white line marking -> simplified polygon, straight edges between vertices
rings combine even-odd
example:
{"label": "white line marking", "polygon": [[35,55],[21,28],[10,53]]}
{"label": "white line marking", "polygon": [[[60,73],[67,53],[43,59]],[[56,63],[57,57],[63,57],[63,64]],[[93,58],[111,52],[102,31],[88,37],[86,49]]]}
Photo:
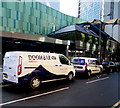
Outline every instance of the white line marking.
{"label": "white line marking", "polygon": [[118,108],[116,107],[120,105],[120,101],[118,101],[118,102],[114,104],[111,108]]}
{"label": "white line marking", "polygon": [[23,101],[34,98],[46,95],[58,92],[69,89],[69,87],[64,87],[66,88],[63,88],[56,90],[48,92],[41,94],[36,95],[24,98],[18,99],[19,100],[14,100],[9,102],[1,103],[0,106],[1,106],[13,103]]}
{"label": "white line marking", "polygon": [[103,78],[91,81],[85,83],[88,83],[86,84],[92,83],[103,80],[108,79],[110,77],[107,77]]}

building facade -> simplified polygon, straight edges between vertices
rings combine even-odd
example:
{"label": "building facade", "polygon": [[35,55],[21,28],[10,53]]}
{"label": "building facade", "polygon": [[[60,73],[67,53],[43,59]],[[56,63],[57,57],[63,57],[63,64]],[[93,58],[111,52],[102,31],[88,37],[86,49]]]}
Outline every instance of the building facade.
{"label": "building facade", "polygon": [[[120,11],[119,13],[120,7],[120,1],[118,0],[107,0],[109,1],[105,0],[89,0],[89,2],[86,0],[79,0],[78,13],[78,17],[84,19],[89,20],[98,19],[103,21],[103,20],[105,21],[117,18],[120,18]],[[106,15],[111,14],[108,16]]]}
{"label": "building facade", "polygon": [[120,7],[120,1],[118,0],[109,0],[109,2],[107,1],[104,2],[104,15],[106,15],[110,13],[112,15],[109,17],[104,17],[104,21],[111,20],[111,19],[120,18],[120,11],[119,13]]}
{"label": "building facade", "polygon": [[120,18],[115,18],[117,19],[113,19],[108,21],[103,21],[106,23],[105,26],[105,32],[107,33],[113,38],[117,41],[120,42]]}
{"label": "building facade", "polygon": [[[110,23],[106,25],[105,26],[105,32],[106,32],[112,37],[119,42],[120,42],[120,11],[119,13],[120,9],[120,1],[118,0],[109,0],[109,2],[107,1],[105,1],[104,6],[104,15],[110,14],[110,16],[103,17],[104,21]],[[116,22],[117,20],[117,24]]]}
{"label": "building facade", "polygon": [[0,9],[2,13],[0,15],[0,30],[3,31],[10,31],[23,33],[27,33],[38,34],[45,35],[50,33],[55,30],[60,29],[62,27],[67,26],[73,24],[80,23],[84,22],[84,20],[77,18],[73,17],[60,13],[60,12],[49,7],[40,3],[41,2],[35,2],[35,0],[30,1],[32,2],[27,2],[20,0],[16,0],[16,2],[0,2]]}
{"label": "building facade", "polygon": [[102,12],[101,14],[101,8],[102,4],[101,0],[89,0],[91,1],[85,0],[79,0],[78,9],[78,18],[84,19],[87,20],[100,19],[101,17]]}

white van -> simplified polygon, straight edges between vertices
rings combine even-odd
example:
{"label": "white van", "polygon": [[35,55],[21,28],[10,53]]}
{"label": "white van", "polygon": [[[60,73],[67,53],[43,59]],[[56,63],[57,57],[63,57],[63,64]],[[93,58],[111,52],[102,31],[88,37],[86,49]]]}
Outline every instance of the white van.
{"label": "white van", "polygon": [[37,52],[28,52],[18,51],[14,51],[12,52],[6,52],[4,59],[3,66],[3,81],[17,83],[28,83],[31,88],[34,89],[38,88],[39,87],[41,83],[65,79],[72,80],[75,75],[75,71],[73,65],[71,65],[70,61],[64,55],[60,54],[51,53]]}
{"label": "white van", "polygon": [[74,66],[76,72],[76,76],[77,75],[81,73],[85,74],[88,78],[89,76],[90,78],[91,74],[99,73],[102,73],[102,69],[103,69],[102,65],[100,65],[98,64],[98,60],[95,58],[81,57],[74,57],[72,60],[72,62]]}

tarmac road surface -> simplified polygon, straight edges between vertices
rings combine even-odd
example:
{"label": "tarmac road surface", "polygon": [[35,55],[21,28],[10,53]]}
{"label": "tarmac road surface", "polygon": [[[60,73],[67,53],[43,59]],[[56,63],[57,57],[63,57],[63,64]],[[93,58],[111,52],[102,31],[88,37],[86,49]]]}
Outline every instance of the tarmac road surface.
{"label": "tarmac road surface", "polygon": [[120,72],[116,72],[108,75],[106,74],[98,75],[94,75],[89,79],[79,78],[75,78],[73,82],[66,82],[66,80],[59,81],[47,83],[42,84],[40,88],[36,90],[28,90],[27,88],[20,86],[13,86],[9,85],[9,86],[2,85],[0,90],[2,90],[2,103],[0,103],[0,106],[6,106],[5,108],[8,106],[82,106],[96,106],[96,108],[98,108],[98,106],[107,106],[111,107],[116,105],[119,106],[120,102],[119,103],[120,97],[120,83],[119,85],[120,79]]}

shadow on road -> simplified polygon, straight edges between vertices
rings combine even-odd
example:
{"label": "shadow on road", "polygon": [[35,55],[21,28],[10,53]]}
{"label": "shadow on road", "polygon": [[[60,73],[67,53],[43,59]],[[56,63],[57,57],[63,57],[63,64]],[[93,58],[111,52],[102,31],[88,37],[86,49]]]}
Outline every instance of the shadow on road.
{"label": "shadow on road", "polygon": [[26,94],[34,92],[39,93],[37,92],[41,93],[50,91],[55,90],[62,88],[67,87],[71,85],[76,81],[74,80],[71,82],[64,80],[60,80],[62,81],[56,81],[52,82],[42,83],[38,89],[34,90],[29,89],[29,87],[25,84],[26,85],[21,84],[17,85],[13,85],[6,87],[4,87],[1,89],[7,92],[10,92],[16,94],[21,94],[25,93],[23,94],[28,93]]}

